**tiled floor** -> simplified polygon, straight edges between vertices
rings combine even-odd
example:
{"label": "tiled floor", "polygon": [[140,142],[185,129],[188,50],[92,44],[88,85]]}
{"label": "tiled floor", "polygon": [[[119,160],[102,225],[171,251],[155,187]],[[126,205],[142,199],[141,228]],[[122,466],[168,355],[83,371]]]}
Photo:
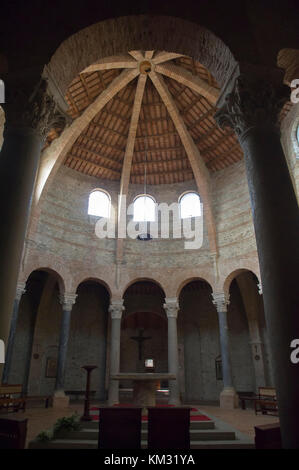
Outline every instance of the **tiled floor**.
{"label": "tiled floor", "polygon": [[[205,412],[229,424],[237,430],[252,437],[254,436],[254,426],[257,425],[274,423],[278,421],[278,418],[274,416],[262,415],[260,414],[256,416],[253,410],[244,410],[240,409],[230,410],[223,410],[216,406],[198,406],[194,405],[204,413]],[[18,417],[24,417],[28,418],[28,422],[27,443],[35,438],[36,435],[45,430],[50,429],[58,419],[64,416],[70,416],[75,413],[77,413],[81,416],[83,409],[83,404],[79,403],[80,404],[71,404],[69,408],[59,409],[50,408],[46,409],[41,407],[30,408],[24,413],[18,413]]]}

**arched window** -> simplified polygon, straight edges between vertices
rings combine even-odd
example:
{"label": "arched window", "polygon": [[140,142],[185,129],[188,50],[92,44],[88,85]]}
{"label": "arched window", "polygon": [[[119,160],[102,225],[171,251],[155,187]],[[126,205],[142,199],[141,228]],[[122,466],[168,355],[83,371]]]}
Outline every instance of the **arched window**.
{"label": "arched window", "polygon": [[90,193],[89,199],[88,212],[89,216],[90,215],[109,218],[110,214],[110,206],[111,204],[110,197],[105,191],[101,190],[95,190]]}
{"label": "arched window", "polygon": [[155,205],[156,205],[155,201],[151,196],[145,195],[141,195],[136,198],[134,202],[133,219],[134,221],[139,222],[154,222],[155,220]]}
{"label": "arched window", "polygon": [[188,218],[201,216],[201,209],[200,198],[198,194],[194,192],[188,192],[181,196],[179,201],[180,205],[180,214],[181,218]]}

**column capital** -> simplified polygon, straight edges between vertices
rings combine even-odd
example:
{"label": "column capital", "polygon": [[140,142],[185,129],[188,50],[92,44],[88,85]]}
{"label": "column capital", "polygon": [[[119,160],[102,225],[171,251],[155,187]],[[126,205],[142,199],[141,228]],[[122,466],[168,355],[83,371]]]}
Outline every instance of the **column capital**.
{"label": "column capital", "polygon": [[38,82],[32,86],[27,83],[23,83],[16,79],[5,81],[6,92],[4,108],[5,112],[5,132],[11,128],[22,128],[31,131],[39,136],[44,141],[51,128],[58,128],[63,130],[65,126],[69,121],[67,116],[57,104],[49,90],[48,84],[46,79],[40,78]]}
{"label": "column capital", "polygon": [[165,298],[165,302],[163,305],[163,307],[165,310],[168,318],[177,318],[178,313],[179,309],[179,304],[177,298]]}
{"label": "column capital", "polygon": [[277,124],[280,111],[283,105],[290,98],[290,91],[288,87],[283,84],[283,72],[279,69],[275,69],[247,64],[239,64],[228,81],[218,101],[217,105],[220,109],[215,113],[215,120],[221,128],[228,126],[234,129],[241,143],[247,131],[253,128],[266,128],[280,132]]}
{"label": "column capital", "polygon": [[125,310],[125,307],[123,305],[123,299],[119,300],[117,300],[111,301],[109,308],[109,310],[112,319],[121,319],[123,311]]}
{"label": "column capital", "polygon": [[60,302],[63,308],[63,311],[71,311],[73,306],[74,305],[76,301],[77,295],[76,293],[65,293],[60,295]]}
{"label": "column capital", "polygon": [[217,312],[225,312],[227,311],[227,307],[229,303],[229,295],[227,295],[223,292],[217,292],[219,293],[214,293],[212,294],[213,298],[213,304],[216,306]]}
{"label": "column capital", "polygon": [[26,291],[25,286],[26,288],[26,282],[18,282],[16,288],[16,294],[15,299],[19,301],[20,300],[22,296]]}
{"label": "column capital", "polygon": [[261,296],[263,293],[262,286],[261,282],[258,282],[258,291]]}

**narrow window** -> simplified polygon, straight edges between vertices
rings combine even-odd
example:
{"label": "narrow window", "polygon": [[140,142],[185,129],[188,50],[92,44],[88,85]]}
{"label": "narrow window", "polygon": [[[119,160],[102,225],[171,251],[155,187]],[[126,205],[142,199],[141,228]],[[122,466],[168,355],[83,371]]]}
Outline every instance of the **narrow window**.
{"label": "narrow window", "polygon": [[154,199],[150,196],[146,195],[142,195],[137,197],[134,202],[133,219],[134,221],[139,222],[154,222],[155,220],[155,204],[156,206]]}
{"label": "narrow window", "polygon": [[197,217],[201,216],[201,209],[200,198],[198,194],[194,192],[188,192],[181,196],[180,201],[179,199],[180,205],[180,214],[181,218],[188,218]]}
{"label": "narrow window", "polygon": [[95,190],[90,193],[89,199],[88,210],[88,214],[90,215],[109,218],[110,214],[110,207],[111,203],[109,195],[104,191],[102,190]]}

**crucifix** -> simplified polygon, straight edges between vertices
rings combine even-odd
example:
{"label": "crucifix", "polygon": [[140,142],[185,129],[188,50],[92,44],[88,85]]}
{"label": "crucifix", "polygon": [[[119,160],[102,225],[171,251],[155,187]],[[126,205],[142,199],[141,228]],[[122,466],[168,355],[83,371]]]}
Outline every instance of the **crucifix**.
{"label": "crucifix", "polygon": [[144,330],[142,329],[139,330],[139,334],[140,335],[131,337],[131,339],[135,340],[138,344],[139,358],[140,361],[142,358],[142,346],[144,341],[152,338],[149,336],[143,336],[143,334]]}

